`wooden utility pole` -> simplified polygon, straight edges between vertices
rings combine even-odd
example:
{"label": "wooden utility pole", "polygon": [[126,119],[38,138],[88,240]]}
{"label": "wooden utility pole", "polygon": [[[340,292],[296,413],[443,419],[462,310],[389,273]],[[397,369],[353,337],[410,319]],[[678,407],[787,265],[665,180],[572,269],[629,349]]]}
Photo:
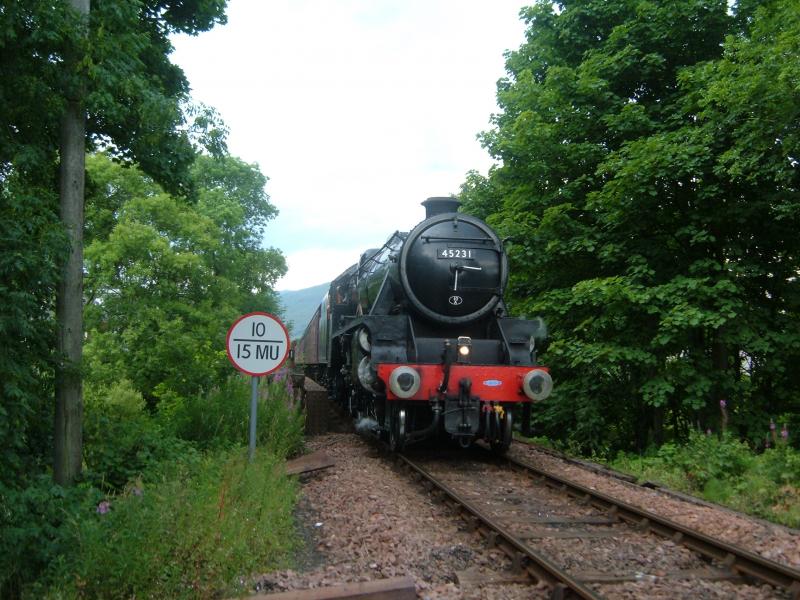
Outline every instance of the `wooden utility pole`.
{"label": "wooden utility pole", "polygon": [[[56,374],[56,397],[53,476],[56,484],[70,485],[82,471],[82,420],[83,412],[81,371],[83,327],[83,244],[85,181],[85,87],[77,70],[82,58],[80,45],[69,50],[63,66],[66,70],[65,110],[61,120],[60,143],[60,215],[69,239],[70,251],[62,270],[56,298],[56,314],[58,329],[57,349],[60,358]],[[87,35],[90,0],[69,0],[70,5],[80,16],[83,35]]]}

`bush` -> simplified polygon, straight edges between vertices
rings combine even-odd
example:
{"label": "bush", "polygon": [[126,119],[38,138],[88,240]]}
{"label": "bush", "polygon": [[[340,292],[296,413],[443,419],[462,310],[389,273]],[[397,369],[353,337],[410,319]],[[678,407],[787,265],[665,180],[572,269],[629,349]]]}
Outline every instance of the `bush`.
{"label": "bush", "polygon": [[84,421],[84,458],[86,469],[84,476],[87,482],[107,492],[121,491],[129,481],[147,476],[159,464],[180,459],[194,450],[188,444],[166,431],[145,411],[145,404],[141,396],[126,379],[108,388],[89,388],[86,395]]}
{"label": "bush", "polygon": [[[303,439],[303,414],[289,406],[289,391],[284,380],[261,385],[258,412],[258,451],[256,464],[248,467],[241,457],[247,442],[250,392],[249,381],[233,377],[220,389],[199,399],[175,401],[164,412],[153,417],[147,411],[142,397],[126,379],[106,386],[86,384],[84,424],[84,478],[69,490],[53,484],[49,473],[33,479],[25,489],[0,487],[0,597],[38,596],[46,592],[52,597],[211,597],[223,590],[237,590],[253,570],[262,571],[285,561],[293,539],[291,515],[295,489],[275,468],[287,454],[300,450]],[[205,455],[197,447],[210,450]]]}
{"label": "bush", "polygon": [[759,454],[728,434],[719,437],[694,433],[686,445],[666,444],[644,456],[620,454],[610,465],[614,468],[634,474],[641,479],[649,479],[736,509],[794,527],[800,526],[800,452],[784,444]]}
{"label": "bush", "polygon": [[25,489],[5,488],[0,483],[0,598],[17,598],[26,583],[35,580],[48,565],[52,564],[64,553],[70,551],[73,541],[66,532],[66,525],[73,519],[73,515],[91,510],[102,498],[102,492],[85,485],[67,488],[54,484],[50,475],[42,475],[32,479]]}
{"label": "bush", "polygon": [[70,525],[73,544],[47,572],[50,597],[123,598],[141,597],[210,598],[244,591],[253,572],[285,566],[294,546],[292,511],[296,493],[296,485],[283,475],[279,459],[266,452],[258,452],[254,464],[248,464],[244,450],[220,452],[189,463],[175,463],[169,476],[157,484],[134,487],[85,513]]}
{"label": "bush", "polygon": [[701,491],[710,480],[721,479],[735,479],[744,474],[752,464],[754,455],[747,445],[728,434],[718,437],[695,432],[690,435],[688,444],[679,448],[677,452],[670,450],[671,459],[675,466],[682,471],[693,490]]}
{"label": "bush", "polygon": [[753,513],[762,517],[794,527],[800,527],[800,452],[782,443],[776,448],[768,449],[755,457],[751,471],[737,482],[732,493],[726,498],[726,502],[737,509]]}
{"label": "bush", "polygon": [[[166,427],[180,438],[194,442],[202,449],[219,449],[248,444],[251,394],[251,380],[237,375],[230,378],[220,387],[198,397],[188,398],[171,397],[162,399],[159,417]],[[290,381],[277,377],[269,383],[260,382],[257,412],[257,446],[284,457],[297,452],[303,447],[304,417],[299,408],[290,407],[291,396]]]}
{"label": "bush", "polygon": [[151,481],[159,478],[176,461],[187,463],[193,458],[199,461],[199,455],[188,443],[165,434],[161,427],[144,411],[144,401],[128,381],[123,380],[109,387],[86,386],[84,421],[84,474],[74,487],[64,488],[53,483],[51,474],[45,472],[35,477],[23,488],[0,487],[0,597],[17,597],[29,582],[36,580],[44,569],[55,563],[66,553],[73,551],[75,545],[72,530],[82,515],[92,514],[106,493],[122,492],[132,480]]}

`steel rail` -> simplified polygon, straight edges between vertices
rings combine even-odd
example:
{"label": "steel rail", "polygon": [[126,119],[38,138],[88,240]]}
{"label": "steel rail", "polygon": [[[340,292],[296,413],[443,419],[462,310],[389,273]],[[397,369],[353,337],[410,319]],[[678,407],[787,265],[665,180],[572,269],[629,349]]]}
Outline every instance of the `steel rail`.
{"label": "steel rail", "polygon": [[[495,536],[490,536],[490,540],[509,555],[514,565],[526,571],[537,581],[542,580],[548,583],[553,590],[552,598],[558,599],[574,597],[586,600],[599,600],[601,597],[546,558],[534,550],[522,540],[516,537],[502,525],[487,515],[479,508],[405,455],[399,453],[397,457],[405,465],[450,498],[458,508],[462,508],[491,529]],[[529,560],[530,564],[524,564],[524,558]]]}
{"label": "steel rail", "polygon": [[625,521],[668,538],[708,557],[721,561],[724,566],[732,570],[785,590],[796,600],[800,599],[800,571],[770,560],[726,542],[694,530],[681,524],[561,477],[522,460],[503,455],[502,459],[519,468],[529,472],[540,479],[572,496]]}

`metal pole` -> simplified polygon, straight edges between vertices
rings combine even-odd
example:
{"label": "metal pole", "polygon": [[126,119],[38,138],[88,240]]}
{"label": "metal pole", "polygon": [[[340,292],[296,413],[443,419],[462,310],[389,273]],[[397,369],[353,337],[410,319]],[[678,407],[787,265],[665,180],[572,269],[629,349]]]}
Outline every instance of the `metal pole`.
{"label": "metal pole", "polygon": [[258,378],[257,376],[252,376],[251,383],[251,401],[250,420],[249,443],[249,462],[253,462],[255,453],[256,441],[257,400]]}

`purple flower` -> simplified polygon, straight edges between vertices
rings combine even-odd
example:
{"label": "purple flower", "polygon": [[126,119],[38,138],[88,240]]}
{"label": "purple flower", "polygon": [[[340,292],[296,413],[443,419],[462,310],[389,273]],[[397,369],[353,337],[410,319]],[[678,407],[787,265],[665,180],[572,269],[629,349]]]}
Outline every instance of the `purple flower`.
{"label": "purple flower", "polygon": [[719,403],[720,403],[720,407],[723,409],[725,409],[727,405],[726,400],[722,399],[721,399]]}
{"label": "purple flower", "polygon": [[106,514],[109,512],[110,508],[110,502],[106,501],[102,501],[97,505],[96,512],[98,514]]}
{"label": "purple flower", "polygon": [[776,425],[772,419],[771,419],[769,428],[770,428],[771,431],[775,431],[776,427]]}
{"label": "purple flower", "polygon": [[712,432],[710,428],[708,428],[706,432],[706,435],[709,436],[713,433]]}
{"label": "purple flower", "polygon": [[781,432],[781,437],[785,440],[789,439],[788,438],[788,431],[787,426],[784,422]]}

